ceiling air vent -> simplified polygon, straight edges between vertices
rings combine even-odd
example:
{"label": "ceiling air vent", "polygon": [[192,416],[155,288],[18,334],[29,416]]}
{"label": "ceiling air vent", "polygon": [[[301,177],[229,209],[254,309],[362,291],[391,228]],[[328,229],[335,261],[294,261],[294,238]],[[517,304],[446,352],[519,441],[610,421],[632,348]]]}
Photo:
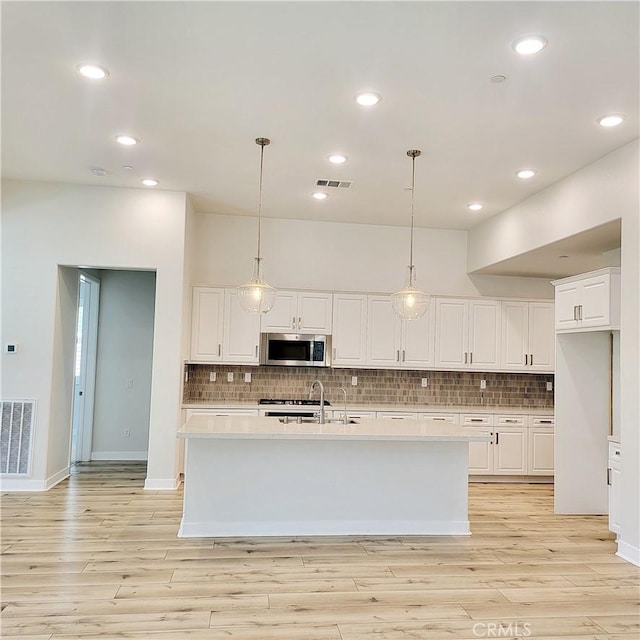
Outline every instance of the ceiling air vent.
{"label": "ceiling air vent", "polygon": [[322,187],[333,188],[342,188],[347,189],[352,186],[352,181],[329,180],[327,179],[318,179],[316,182],[316,186]]}

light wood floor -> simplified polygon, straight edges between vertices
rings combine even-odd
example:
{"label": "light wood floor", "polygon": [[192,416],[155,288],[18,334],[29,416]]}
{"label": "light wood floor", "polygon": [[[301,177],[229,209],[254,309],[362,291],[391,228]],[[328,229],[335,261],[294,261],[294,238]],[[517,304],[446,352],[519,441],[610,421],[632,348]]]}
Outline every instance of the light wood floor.
{"label": "light wood floor", "polygon": [[176,534],[181,512],[181,492],[143,492],[144,465],[93,463],[79,468],[72,477],[47,493],[3,495],[2,500],[2,639],[58,640],[131,638],[149,640],[298,640],[388,640],[452,638],[639,638],[639,570],[614,556],[615,544],[604,517],[554,516],[551,485],[473,484],[470,488],[472,537],[447,537],[268,539],[177,539]]}

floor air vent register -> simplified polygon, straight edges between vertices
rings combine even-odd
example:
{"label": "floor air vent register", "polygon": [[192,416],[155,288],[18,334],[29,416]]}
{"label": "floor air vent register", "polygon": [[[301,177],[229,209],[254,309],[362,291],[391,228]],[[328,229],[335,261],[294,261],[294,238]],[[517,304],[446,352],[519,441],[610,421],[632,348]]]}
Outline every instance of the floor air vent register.
{"label": "floor air vent register", "polygon": [[28,475],[30,470],[30,456],[35,408],[35,402],[31,400],[21,401],[1,401],[0,459],[0,473],[6,475]]}

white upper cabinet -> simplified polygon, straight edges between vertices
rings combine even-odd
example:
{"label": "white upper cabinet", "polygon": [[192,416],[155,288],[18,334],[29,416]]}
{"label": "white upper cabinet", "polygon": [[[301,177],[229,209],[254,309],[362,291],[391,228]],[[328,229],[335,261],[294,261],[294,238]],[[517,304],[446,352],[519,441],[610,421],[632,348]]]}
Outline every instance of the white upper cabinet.
{"label": "white upper cabinet", "polygon": [[435,303],[436,325],[435,348],[435,366],[445,368],[491,370],[499,367],[501,325],[500,302],[493,300],[476,300],[436,298]]}
{"label": "white upper cabinet", "polygon": [[393,310],[391,296],[368,296],[367,364],[373,367],[422,369],[433,366],[433,304],[429,305],[426,313],[420,318],[414,320],[404,321],[399,318]]}
{"label": "white upper cabinet", "polygon": [[308,292],[278,291],[274,307],[262,319],[262,332],[269,332],[284,333],[297,332],[315,334],[331,334],[332,322],[332,295],[327,293]]}
{"label": "white upper cabinet", "polygon": [[366,366],[367,328],[367,296],[355,294],[334,294],[333,305],[333,330],[332,339],[333,343],[332,366],[343,366],[362,367]]}
{"label": "white upper cabinet", "polygon": [[260,333],[260,321],[259,316],[247,313],[239,306],[236,289],[228,289],[205,287],[193,287],[192,310],[191,360],[205,362],[259,364],[258,349]]}
{"label": "white upper cabinet", "polygon": [[501,368],[521,371],[554,372],[555,351],[554,303],[511,301],[502,301],[502,333]]}
{"label": "white upper cabinet", "polygon": [[191,361],[222,362],[223,325],[224,317],[224,289],[204,287],[193,287],[192,297]]}
{"label": "white upper cabinet", "polygon": [[245,312],[240,305],[236,289],[225,289],[225,316],[223,338],[223,362],[230,363],[259,364],[260,319],[259,315]]}
{"label": "white upper cabinet", "polygon": [[620,323],[620,268],[610,267],[552,282],[555,287],[555,296],[556,316],[555,326],[557,332],[565,332],[599,330],[618,330]]}

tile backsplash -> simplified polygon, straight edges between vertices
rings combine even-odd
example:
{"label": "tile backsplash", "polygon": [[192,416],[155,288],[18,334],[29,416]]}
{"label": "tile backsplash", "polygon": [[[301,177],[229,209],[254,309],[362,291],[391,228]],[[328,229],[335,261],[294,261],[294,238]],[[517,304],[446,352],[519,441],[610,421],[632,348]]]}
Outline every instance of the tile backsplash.
{"label": "tile backsplash", "polygon": [[[287,367],[189,364],[184,367],[188,378],[184,383],[183,402],[209,404],[232,402],[256,402],[261,398],[306,398],[312,381],[318,379],[325,385],[326,397],[332,404],[341,404],[343,396],[338,388],[346,388],[348,401],[351,406],[372,405],[413,405],[417,404],[514,407],[523,408],[553,408],[553,391],[547,391],[547,382],[553,382],[554,376],[550,374],[393,370]],[[251,373],[251,382],[245,382],[244,373]],[[421,386],[422,378],[428,378],[427,388]],[[486,380],[486,389],[480,389],[480,380]],[[216,381],[210,381],[210,373],[216,373]],[[352,385],[352,376],[357,376],[357,386]],[[228,373],[233,373],[233,382],[228,381]]]}

